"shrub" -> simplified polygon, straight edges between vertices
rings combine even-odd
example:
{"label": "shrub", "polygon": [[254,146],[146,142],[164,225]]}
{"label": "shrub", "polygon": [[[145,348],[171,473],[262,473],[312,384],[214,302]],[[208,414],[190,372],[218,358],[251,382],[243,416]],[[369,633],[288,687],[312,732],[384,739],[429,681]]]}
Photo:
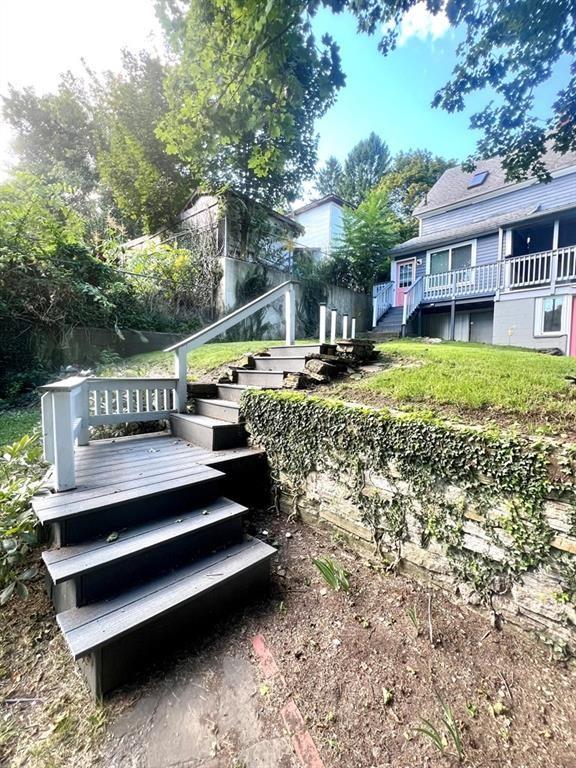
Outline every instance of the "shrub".
{"label": "shrub", "polygon": [[45,469],[41,459],[42,450],[39,433],[33,433],[6,447],[0,460],[0,605],[5,604],[14,594],[26,598],[28,591],[25,582],[35,575],[35,568],[25,566],[31,549],[37,542],[36,519],[31,508],[31,498],[39,489]]}

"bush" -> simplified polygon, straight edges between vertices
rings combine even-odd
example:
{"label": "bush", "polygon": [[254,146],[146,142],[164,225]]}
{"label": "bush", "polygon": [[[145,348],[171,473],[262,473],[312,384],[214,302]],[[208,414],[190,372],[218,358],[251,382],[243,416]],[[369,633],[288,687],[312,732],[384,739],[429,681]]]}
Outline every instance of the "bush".
{"label": "bush", "polygon": [[37,542],[37,522],[31,507],[32,496],[38,491],[45,469],[41,459],[42,451],[39,433],[33,433],[6,447],[0,461],[0,605],[4,605],[15,594],[25,599],[28,593],[26,582],[36,574],[35,567],[25,567],[31,549]]}

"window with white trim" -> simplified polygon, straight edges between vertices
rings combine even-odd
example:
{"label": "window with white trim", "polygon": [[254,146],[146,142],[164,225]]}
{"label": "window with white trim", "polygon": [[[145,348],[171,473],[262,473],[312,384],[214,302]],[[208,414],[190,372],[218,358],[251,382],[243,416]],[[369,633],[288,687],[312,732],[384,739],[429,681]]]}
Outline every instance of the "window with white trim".
{"label": "window with white trim", "polygon": [[554,335],[561,335],[566,333],[568,300],[566,296],[550,296],[542,298],[536,300],[535,335],[539,336]]}
{"label": "window with white trim", "polygon": [[470,268],[475,263],[475,243],[464,243],[435,251],[428,252],[427,257],[427,274],[432,275],[455,270],[464,270]]}

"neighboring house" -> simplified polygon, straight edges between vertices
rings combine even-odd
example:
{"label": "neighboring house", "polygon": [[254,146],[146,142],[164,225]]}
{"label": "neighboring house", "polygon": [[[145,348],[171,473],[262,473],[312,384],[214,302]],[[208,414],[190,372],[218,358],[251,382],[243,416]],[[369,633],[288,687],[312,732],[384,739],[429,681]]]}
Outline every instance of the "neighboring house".
{"label": "neighboring house", "polygon": [[311,254],[315,259],[319,260],[331,254],[337,244],[343,230],[343,212],[345,207],[350,207],[343,199],[335,195],[329,195],[311,202],[293,211],[292,217],[304,230],[295,243],[295,249],[305,251]]}
{"label": "neighboring house", "polygon": [[392,283],[376,287],[374,321],[378,328],[394,331],[402,326],[419,334],[450,339],[539,348],[558,348],[565,354],[576,355],[576,152],[560,155],[549,152],[544,159],[553,181],[542,183],[535,179],[508,184],[498,158],[480,162],[473,174],[456,167],[447,170],[415,211],[420,224],[419,235],[393,248]]}

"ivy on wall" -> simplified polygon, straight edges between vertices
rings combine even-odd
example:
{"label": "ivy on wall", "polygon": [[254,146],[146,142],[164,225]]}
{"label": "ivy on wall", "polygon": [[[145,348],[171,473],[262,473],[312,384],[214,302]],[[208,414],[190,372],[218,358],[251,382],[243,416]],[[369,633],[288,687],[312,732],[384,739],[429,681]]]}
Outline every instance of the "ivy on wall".
{"label": "ivy on wall", "polygon": [[[576,457],[573,449],[492,430],[452,425],[433,418],[376,410],[298,393],[249,390],[242,396],[242,408],[253,443],[266,450],[274,479],[281,491],[293,493],[295,508],[310,473],[319,470],[348,485],[351,503],[359,510],[381,553],[394,548],[401,559],[402,542],[407,539],[409,516],[419,522],[422,547],[434,540],[444,545],[454,576],[470,585],[488,603],[494,594],[503,593],[527,571],[559,560],[550,547],[555,535],[543,511],[546,498],[561,498],[574,504]],[[499,556],[495,559],[471,551],[463,547],[466,519],[472,519],[482,527]],[[575,557],[564,557],[562,570],[567,582],[561,594],[572,601],[576,598],[574,585]],[[388,494],[366,481],[371,474],[385,480]]]}

